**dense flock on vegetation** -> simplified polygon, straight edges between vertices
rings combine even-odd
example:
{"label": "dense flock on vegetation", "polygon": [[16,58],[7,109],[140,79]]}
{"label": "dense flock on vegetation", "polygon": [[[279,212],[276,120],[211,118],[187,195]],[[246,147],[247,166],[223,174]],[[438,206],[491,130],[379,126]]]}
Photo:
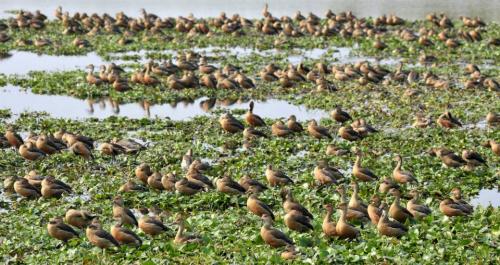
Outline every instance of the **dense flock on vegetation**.
{"label": "dense flock on vegetation", "polygon": [[[360,19],[350,12],[328,12],[323,16],[297,13],[292,16],[275,17],[265,7],[259,20],[223,13],[214,18],[177,17],[164,18],[143,10],[137,19],[120,12],[115,15],[103,14],[69,13],[58,7],[51,19],[39,12],[14,11],[12,17],[0,21],[0,55],[7,58],[20,51],[69,56],[95,52],[110,63],[75,70],[54,72],[34,71],[24,75],[0,75],[0,84],[7,88],[17,86],[37,94],[65,95],[92,100],[108,99],[115,105],[138,101],[146,110],[155,104],[190,101],[207,96],[199,105],[209,114],[182,121],[154,118],[58,119],[41,112],[12,113],[9,109],[0,110],[0,178],[3,184],[0,196],[0,260],[8,264],[102,263],[175,264],[237,263],[242,264],[279,264],[283,262],[321,264],[344,263],[393,263],[400,264],[459,263],[500,263],[498,252],[500,214],[496,206],[471,206],[470,199],[482,189],[498,189],[500,152],[500,65],[500,26],[496,23],[468,17],[452,19],[443,14],[430,14],[420,21],[407,21],[394,15]],[[303,121],[299,113],[276,120],[259,115],[259,103],[271,98],[326,111],[331,115]],[[248,109],[229,111],[223,107],[237,101],[249,102]],[[321,49],[322,55],[312,59],[302,56],[312,49]],[[349,58],[338,57],[339,48],[350,48]],[[251,53],[239,56],[238,49],[252,49]],[[299,55],[298,64],[290,61]],[[203,48],[216,49],[208,54]]]}

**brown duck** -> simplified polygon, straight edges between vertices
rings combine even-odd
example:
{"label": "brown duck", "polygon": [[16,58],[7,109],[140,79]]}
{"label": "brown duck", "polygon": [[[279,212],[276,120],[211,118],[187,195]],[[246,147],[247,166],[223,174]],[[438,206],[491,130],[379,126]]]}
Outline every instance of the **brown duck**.
{"label": "brown duck", "polygon": [[228,194],[236,195],[240,195],[245,193],[246,191],[240,184],[232,179],[229,175],[225,175],[225,176],[221,178],[216,180],[216,187],[217,191]]}
{"label": "brown duck", "polygon": [[271,186],[277,186],[282,185],[293,184],[294,182],[293,180],[284,173],[282,171],[273,169],[273,165],[268,165],[265,172],[266,178]]}
{"label": "brown duck", "polygon": [[328,129],[325,127],[321,126],[317,124],[316,120],[313,119],[308,123],[307,130],[310,135],[317,139],[327,138],[329,139],[333,139],[333,138],[330,134]]}
{"label": "brown duck", "polygon": [[298,122],[297,123],[296,117],[295,115],[291,115],[288,119],[287,121],[287,125],[288,129],[289,129],[294,132],[302,132],[304,130],[302,125]]}
{"label": "brown duck", "polygon": [[280,137],[285,137],[293,133],[293,131],[286,126],[284,124],[282,121],[276,121],[273,125],[272,123],[271,129],[272,135]]}
{"label": "brown duck", "polygon": [[390,237],[396,237],[398,238],[402,236],[407,233],[408,230],[404,225],[397,221],[390,220],[387,212],[385,208],[382,212],[380,219],[377,225],[377,230],[378,230],[380,234]]}
{"label": "brown duck", "polygon": [[142,241],[141,239],[136,233],[129,229],[123,226],[122,222],[117,222],[111,229],[111,235],[118,241],[120,245],[130,245],[138,247],[142,245]]}
{"label": "brown duck", "polygon": [[363,137],[349,125],[341,127],[340,127],[338,131],[338,135],[342,138],[349,141],[357,141],[363,139]]}
{"label": "brown duck", "polygon": [[219,122],[223,130],[229,133],[235,133],[240,132],[244,130],[244,125],[230,114],[226,113],[227,114],[224,114],[220,117]]}
{"label": "brown duck", "polygon": [[337,106],[330,114],[331,117],[335,120],[340,123],[343,123],[347,121],[352,120],[352,118],[347,112],[343,111],[341,107],[339,106]]}
{"label": "brown duck", "polygon": [[396,189],[392,189],[388,192],[391,194],[395,197],[394,201],[391,205],[389,209],[389,216],[394,219],[402,223],[404,223],[407,219],[411,219],[414,217],[413,216],[410,211],[407,210],[407,209],[400,205],[400,201],[401,195],[400,191]]}
{"label": "brown duck", "polygon": [[340,217],[336,225],[336,231],[339,238],[348,239],[354,239],[360,236],[360,231],[356,228],[347,222],[347,203],[343,202],[339,204],[339,208],[341,213]]}
{"label": "brown duck", "polygon": [[356,156],[356,160],[352,170],[352,175],[359,179],[361,181],[374,181],[378,179],[380,178],[372,172],[372,171],[367,168],[362,167],[361,162],[361,156],[362,156],[361,152],[357,152]]}
{"label": "brown duck", "polygon": [[36,148],[34,144],[30,142],[23,144],[19,147],[19,153],[21,156],[27,160],[34,161],[44,158],[46,155],[44,152],[37,148]]}
{"label": "brown duck", "polygon": [[415,177],[411,172],[402,170],[401,168],[402,166],[402,158],[399,154],[395,156],[395,160],[397,161],[397,165],[394,169],[392,174],[395,181],[402,184],[411,183],[416,183],[418,182]]}
{"label": "brown duck", "polygon": [[64,223],[62,218],[58,217],[52,219],[48,222],[47,227],[48,234],[52,237],[62,241],[65,242],[73,238],[78,238],[79,236],[77,232],[70,226]]}
{"label": "brown duck", "polygon": [[60,198],[64,192],[68,194],[72,193],[72,188],[68,185],[62,181],[58,180],[51,176],[47,176],[41,183],[41,193],[44,198],[52,198],[50,197]]}
{"label": "brown duck", "polygon": [[249,194],[246,204],[249,211],[258,216],[261,217],[265,215],[269,216],[273,221],[274,219],[274,215],[271,208],[265,203],[258,198],[255,189],[256,188],[250,187],[249,191],[246,192]]}
{"label": "brown duck", "polygon": [[462,125],[462,123],[452,116],[452,114],[448,111],[446,111],[438,117],[437,122],[440,126],[446,128],[450,128],[461,127]]}
{"label": "brown duck", "polygon": [[91,244],[98,247],[102,249],[114,247],[119,247],[119,244],[113,236],[106,231],[101,228],[99,224],[95,224],[93,223],[86,228],[86,234],[87,238]]}
{"label": "brown duck", "polygon": [[238,182],[247,192],[251,186],[257,192],[261,192],[267,189],[268,189],[268,187],[260,182],[254,179],[247,175],[242,176]]}
{"label": "brown duck", "polygon": [[248,124],[255,127],[264,126],[266,125],[263,119],[259,116],[253,113],[254,106],[254,102],[252,100],[249,104],[249,109],[245,115],[245,120],[247,123]]}
{"label": "brown duck", "polygon": [[96,216],[91,214],[87,211],[83,210],[72,209],[68,209],[68,210],[65,214],[64,220],[69,224],[80,229],[82,229],[88,226]]}
{"label": "brown duck", "polygon": [[26,198],[35,199],[39,197],[41,197],[41,195],[40,191],[29,183],[27,179],[23,178],[17,178],[13,185],[13,188],[15,192],[21,196]]}
{"label": "brown duck", "polygon": [[272,226],[273,220],[269,215],[265,214],[263,216],[262,214],[263,225],[261,228],[260,233],[261,237],[264,241],[265,242],[273,248],[277,248],[286,246],[290,245],[294,245],[293,241],[285,234]]}
{"label": "brown duck", "polygon": [[430,214],[431,214],[431,209],[427,206],[419,203],[419,194],[417,190],[413,190],[409,192],[412,197],[412,199],[407,202],[407,207],[406,207],[415,219],[421,219],[425,217]]}
{"label": "brown duck", "polygon": [[125,206],[122,197],[118,196],[114,198],[113,202],[113,206],[112,210],[113,214],[113,219],[117,220],[119,223],[127,225],[138,226],[138,222],[135,216],[131,210],[126,207]]}
{"label": "brown duck", "polygon": [[325,236],[329,238],[335,237],[339,236],[337,235],[336,226],[336,222],[332,221],[331,218],[332,215],[334,210],[332,205],[331,204],[327,204],[326,206],[325,204],[326,214],[323,220],[322,227],[323,232]]}

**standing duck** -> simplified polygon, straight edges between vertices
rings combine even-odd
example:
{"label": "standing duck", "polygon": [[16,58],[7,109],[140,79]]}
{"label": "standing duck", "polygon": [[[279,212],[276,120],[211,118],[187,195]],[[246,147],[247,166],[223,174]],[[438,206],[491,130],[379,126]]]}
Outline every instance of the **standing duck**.
{"label": "standing duck", "polygon": [[168,191],[175,191],[175,188],[176,176],[175,172],[169,172],[171,173],[163,174],[163,175],[161,179],[161,183],[162,183],[164,189]]}
{"label": "standing duck", "polygon": [[293,212],[291,211],[296,211],[310,219],[314,218],[310,211],[302,205],[296,201],[295,200],[290,190],[288,189],[282,189],[281,194],[281,196],[283,200],[283,207],[286,213]]}
{"label": "standing duck", "polygon": [[249,104],[249,110],[246,112],[245,117],[245,121],[250,125],[255,127],[264,126],[266,125],[263,119],[259,116],[253,113],[254,106],[254,102],[252,100]]}
{"label": "standing duck", "polygon": [[401,189],[399,188],[401,187],[390,178],[388,177],[384,177],[384,178],[380,184],[379,187],[379,192],[382,193],[388,193],[391,188]]}
{"label": "standing duck", "polygon": [[221,178],[216,180],[216,187],[217,191],[228,194],[236,195],[240,195],[245,193],[246,191],[240,184],[232,179],[229,175],[226,175]]}
{"label": "standing duck", "polygon": [[193,152],[191,148],[190,148],[182,158],[181,164],[181,168],[184,170],[188,170],[188,169],[191,164],[193,160]]}
{"label": "standing duck", "polygon": [[374,181],[378,179],[380,178],[372,172],[372,171],[367,168],[362,167],[361,162],[361,158],[362,154],[359,150],[356,154],[356,160],[352,170],[352,175],[359,179],[361,181]]}
{"label": "standing duck", "polygon": [[361,212],[366,216],[368,215],[367,210],[367,205],[363,202],[359,196],[359,188],[358,183],[354,181],[350,183],[351,188],[352,186],[353,192],[350,199],[348,204],[348,208],[354,210]]}
{"label": "standing duck", "polygon": [[428,206],[421,204],[419,204],[419,194],[417,190],[414,190],[410,191],[410,196],[412,196],[412,199],[407,202],[407,207],[408,211],[412,214],[415,219],[421,219],[425,217],[430,214],[431,214],[431,210]]}
{"label": "standing duck", "polygon": [[327,204],[326,206],[325,204],[326,214],[323,220],[322,227],[323,232],[325,236],[329,238],[336,237],[337,237],[336,222],[332,221],[331,218],[332,215],[334,210],[332,205],[331,204]]}
{"label": "standing duck", "polygon": [[269,216],[273,221],[275,218],[271,208],[257,197],[257,191],[254,187],[250,187],[250,188],[247,192],[247,194],[249,194],[246,204],[249,211],[258,216],[261,217],[265,215]]}
{"label": "standing duck", "polygon": [[272,226],[273,220],[269,215],[265,214],[263,216],[262,214],[263,225],[261,228],[260,233],[261,237],[264,241],[265,242],[273,248],[277,248],[286,246],[290,245],[294,245],[293,241],[285,234]]}
{"label": "standing duck", "polygon": [[294,183],[294,181],[284,173],[282,171],[278,170],[274,170],[272,165],[268,165],[265,172],[266,178],[271,186],[285,185]]}
{"label": "standing duck", "polygon": [[[346,215],[346,219],[350,221],[359,221],[363,222],[368,221],[368,217],[367,212],[366,210],[358,210],[357,208],[353,208],[347,207]],[[343,185],[339,185],[339,186],[336,190],[340,195],[340,199],[341,203],[346,203],[344,204],[348,205],[345,188]]]}
{"label": "standing duck", "polygon": [[224,131],[225,131],[229,133],[235,133],[240,132],[244,130],[244,125],[230,114],[226,113],[227,114],[224,114],[219,118],[219,122]]}
{"label": "standing duck", "polygon": [[87,238],[91,244],[98,247],[102,249],[109,248],[114,247],[112,246],[119,247],[119,244],[113,236],[106,231],[101,228],[99,224],[93,223],[87,227],[86,230],[86,234]]}
{"label": "standing duck", "polygon": [[441,127],[446,128],[450,128],[461,127],[462,125],[462,123],[452,116],[452,114],[448,111],[446,111],[438,117],[437,122]]}
{"label": "standing duck", "polygon": [[410,211],[400,205],[400,201],[401,195],[400,191],[396,189],[392,189],[388,192],[391,194],[395,197],[394,201],[391,205],[389,209],[389,216],[394,219],[402,223],[404,223],[407,219],[411,219],[414,217],[413,216]]}
{"label": "standing duck", "polygon": [[392,173],[394,180],[399,183],[404,184],[414,182],[412,183],[416,183],[418,182],[415,177],[412,173],[408,171],[404,171],[401,169],[402,165],[402,158],[399,154],[395,156],[395,160],[397,161],[397,164]]}
{"label": "standing duck", "polygon": [[286,126],[284,124],[282,121],[276,121],[273,125],[272,123],[271,129],[272,135],[280,137],[285,137],[294,132]]}
{"label": "standing duck", "polygon": [[126,207],[125,206],[122,197],[118,196],[114,198],[113,203],[112,211],[113,213],[113,218],[122,224],[130,225],[134,226],[138,226],[138,222],[135,216],[131,210]]}
{"label": "standing duck", "polygon": [[333,138],[330,134],[328,129],[325,127],[321,126],[317,124],[316,120],[313,119],[308,123],[307,130],[310,135],[317,139],[327,138],[329,139],[333,139]]}
{"label": "standing duck", "polygon": [[343,202],[341,202],[339,206],[339,207],[341,214],[339,219],[336,225],[336,231],[339,238],[348,239],[354,239],[360,236],[360,231],[356,228],[347,222],[347,203]]}
{"label": "standing duck", "polygon": [[140,218],[138,222],[138,226],[144,233],[149,235],[152,236],[156,236],[168,230],[168,229],[162,222],[159,218],[158,216],[150,216],[146,214]]}
{"label": "standing duck", "polygon": [[62,241],[66,243],[69,240],[73,238],[78,238],[79,236],[77,232],[70,226],[64,223],[62,218],[58,217],[51,219],[47,225],[47,228],[48,234],[52,237]]}
{"label": "standing duck", "polygon": [[292,230],[299,232],[307,232],[311,230],[313,230],[313,225],[312,227],[311,221],[308,217],[304,215],[300,212],[296,210],[292,210],[288,212],[287,212],[285,216],[284,217],[284,222],[287,227]]}

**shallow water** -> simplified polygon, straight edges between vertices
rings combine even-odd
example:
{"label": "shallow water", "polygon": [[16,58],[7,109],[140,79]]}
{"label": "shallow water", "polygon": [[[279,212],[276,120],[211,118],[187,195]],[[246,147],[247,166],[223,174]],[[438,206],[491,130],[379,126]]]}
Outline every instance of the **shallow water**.
{"label": "shallow water", "polygon": [[494,207],[499,207],[500,205],[500,193],[498,189],[484,189],[479,192],[478,196],[477,196],[471,200],[471,204],[474,206],[481,206],[485,207],[490,205]]}
{"label": "shallow water", "polygon": [[[130,103],[118,105],[110,99],[100,100],[83,100],[67,96],[53,95],[45,95],[35,94],[29,91],[24,91],[18,87],[13,86],[9,86],[0,90],[0,98],[5,99],[0,101],[0,109],[10,109],[14,115],[27,111],[41,111],[49,113],[52,117],[73,119],[96,118],[102,119],[112,116],[119,116],[137,119],[147,117],[157,117],[162,118],[169,117],[174,120],[183,120],[195,117],[201,115],[208,115],[210,109],[216,106],[229,109],[244,109],[248,108],[248,103],[244,102],[235,102],[203,98],[198,99],[193,102],[180,102],[176,104],[164,104],[152,105],[148,109],[139,103]],[[308,109],[302,106],[293,105],[283,100],[270,99],[266,101],[255,101],[255,112],[262,117],[274,119],[296,115],[299,120],[318,119],[329,116],[327,112],[320,110]],[[200,104],[204,102],[212,103],[210,104]]]}
{"label": "shallow water", "polygon": [[[350,10],[357,16],[379,16],[383,14],[395,14],[404,18],[413,19],[423,19],[429,12],[446,12],[449,16],[457,17],[461,15],[472,16],[479,16],[486,20],[500,21],[500,0],[494,0],[421,0],[417,1],[407,0],[366,0],[344,1],[318,0],[313,1],[291,0],[244,0],[236,1],[214,0],[209,1],[203,0],[178,1],[172,0],[146,0],[142,1],[128,0],[109,0],[105,1],[95,0],[80,1],[68,0],[29,0],[7,1],[0,1],[0,10],[12,10],[16,9],[33,10],[39,9],[48,16],[53,17],[53,13],[56,7],[60,5],[66,11],[72,13],[76,12],[101,13],[107,12],[113,15],[117,12],[122,11],[131,16],[139,16],[141,7],[160,16],[186,16],[191,13],[198,17],[213,17],[219,15],[222,10],[229,14],[238,13],[243,16],[251,18],[261,17],[261,11],[265,4],[269,2],[269,9],[272,14],[278,17],[285,15],[291,16],[299,9],[306,16],[310,11],[321,16],[329,9],[338,12]],[[7,17],[11,14],[2,13],[1,17]]]}

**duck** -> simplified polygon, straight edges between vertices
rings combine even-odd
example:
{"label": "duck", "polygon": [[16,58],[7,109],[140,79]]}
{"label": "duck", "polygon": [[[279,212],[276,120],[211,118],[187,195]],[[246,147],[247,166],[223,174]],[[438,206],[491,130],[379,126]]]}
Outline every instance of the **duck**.
{"label": "duck", "polygon": [[432,148],[430,154],[433,155],[438,156],[441,160],[444,166],[446,167],[450,167],[457,168],[465,165],[467,162],[462,158],[451,151],[445,148]]}
{"label": "duck", "polygon": [[286,126],[285,126],[283,122],[279,120],[272,124],[271,129],[272,135],[280,137],[285,137],[293,133],[293,131]]}
{"label": "duck", "polygon": [[149,235],[152,236],[156,236],[168,230],[168,229],[157,216],[150,216],[146,214],[146,215],[142,216],[138,221],[138,226],[144,233]]}
{"label": "duck", "polygon": [[391,237],[395,237],[399,238],[404,235],[408,232],[408,228],[399,222],[394,220],[390,220],[386,209],[385,208],[382,212],[380,219],[377,225],[377,229],[380,234],[386,236]]}
{"label": "duck", "polygon": [[49,177],[44,178],[42,182],[41,183],[41,193],[44,198],[49,198],[54,197],[59,198],[61,197],[63,193],[71,194],[72,192],[72,188],[68,185],[62,181],[58,180],[51,176],[47,176]]}
{"label": "duck", "polygon": [[356,158],[355,163],[352,170],[352,175],[359,179],[358,180],[367,182],[368,181],[374,181],[380,178],[372,172],[372,171],[367,168],[362,167],[361,162],[362,153],[358,151],[357,153],[356,151]]}
{"label": "duck", "polygon": [[411,172],[402,170],[401,168],[402,166],[402,158],[400,154],[396,155],[395,159],[397,162],[397,164],[393,171],[392,175],[395,181],[401,184],[412,183],[418,183],[418,182],[415,176]]}
{"label": "duck", "polygon": [[296,210],[292,210],[288,212],[287,212],[284,217],[284,222],[287,227],[292,230],[303,233],[303,232],[307,232],[314,229],[311,223],[311,219],[304,215],[300,212]]}
{"label": "duck", "polygon": [[341,156],[343,156],[349,154],[350,152],[349,150],[338,147],[333,144],[328,144],[326,150],[326,155]]}
{"label": "duck", "polygon": [[247,191],[252,187],[257,192],[261,192],[267,189],[268,189],[268,187],[260,182],[252,178],[248,175],[243,175],[238,182],[240,185],[241,186]]}
{"label": "duck", "polygon": [[372,224],[377,225],[380,219],[382,212],[383,208],[384,210],[385,202],[383,205],[379,196],[375,195],[373,195],[370,200],[370,203],[367,208],[367,212],[369,217]]}
{"label": "duck", "polygon": [[162,183],[164,189],[168,191],[175,191],[176,176],[175,172],[169,172],[171,173],[163,174],[163,175],[161,179],[161,183]]}
{"label": "duck", "polygon": [[256,138],[260,137],[267,138],[267,135],[263,132],[255,129],[255,128],[251,126],[246,128],[245,128],[243,132],[243,135],[245,139],[249,139]]}
{"label": "duck", "polygon": [[329,204],[327,204],[323,207],[326,209],[326,214],[323,220],[322,226],[322,230],[326,238],[332,238],[337,237],[336,222],[332,221],[331,218],[332,215],[334,210],[333,205]]}
{"label": "duck", "polygon": [[354,239],[360,236],[360,231],[356,228],[347,222],[347,211],[348,207],[347,203],[343,202],[342,201],[339,205],[339,209],[341,213],[340,217],[336,225],[336,232],[339,238],[344,239]]}
{"label": "duck", "polygon": [[317,166],[315,167],[313,172],[314,178],[314,179],[320,183],[320,185],[327,185],[336,184],[338,181],[344,177],[342,173],[337,169],[329,166],[327,162],[328,161],[321,160],[323,161],[318,162]]}
{"label": "duck", "polygon": [[419,192],[416,190],[411,190],[410,193],[410,197],[411,195],[412,199],[408,201],[406,207],[415,219],[421,219],[427,216],[432,212],[430,208],[428,206],[421,204],[419,204]]}
{"label": "duck", "polygon": [[266,178],[270,185],[271,186],[275,186],[293,184],[294,182],[293,180],[284,173],[282,171],[273,169],[273,165],[268,165],[266,168],[265,174]]}
{"label": "duck", "polygon": [[6,177],[3,182],[3,189],[5,193],[11,193],[15,192],[14,188],[14,184],[18,177],[12,176],[8,176],[10,177]]}
{"label": "duck", "polygon": [[304,129],[302,125],[299,122],[298,123],[295,115],[291,115],[288,119],[287,122],[287,126],[290,131],[295,132],[299,133],[303,131]]}
{"label": "duck", "polygon": [[246,189],[242,187],[239,183],[233,180],[229,175],[226,175],[221,178],[216,180],[216,187],[217,191],[228,194],[235,195],[240,195],[245,193]]}
{"label": "duck", "polygon": [[120,245],[132,245],[136,247],[140,247],[142,245],[142,241],[141,239],[136,233],[129,229],[123,226],[122,222],[117,222],[111,229],[110,231],[112,236],[116,239]]}
{"label": "duck", "polygon": [[281,231],[273,227],[273,219],[268,214],[264,214],[260,217],[263,221],[263,225],[260,231],[260,235],[264,242],[274,248],[284,247],[290,245],[294,245],[294,242],[285,234]]}
{"label": "duck", "polygon": [[246,202],[246,205],[249,211],[258,216],[261,217],[265,215],[269,216],[274,221],[275,217],[270,206],[265,203],[258,198],[257,193],[257,189],[252,186],[251,186],[247,192],[249,195]]}
{"label": "duck", "polygon": [[295,248],[293,245],[289,245],[287,246],[286,246],[284,251],[280,254],[280,257],[285,260],[293,260],[297,258],[299,253]]}
{"label": "duck", "polygon": [[330,116],[336,121],[340,123],[343,123],[353,119],[352,118],[352,117],[339,106],[338,106],[333,110],[331,111]]}
{"label": "duck", "polygon": [[390,178],[388,177],[384,177],[379,186],[379,192],[382,193],[388,193],[391,188],[400,189],[400,186],[396,183]]}
{"label": "duck", "polygon": [[403,208],[400,204],[401,192],[398,190],[393,188],[388,192],[395,197],[394,201],[391,205],[389,209],[389,216],[394,219],[402,223],[404,223],[407,219],[411,219],[414,217],[413,216],[410,211],[404,207]]}
{"label": "duck", "polygon": [[352,127],[354,131],[358,132],[358,133],[361,137],[365,137],[369,134],[379,132],[375,128],[370,125],[363,119],[357,119],[351,123],[351,127]]}
{"label": "duck", "polygon": [[259,116],[253,113],[254,106],[254,102],[252,101],[250,101],[249,106],[249,110],[246,112],[245,117],[245,121],[251,126],[257,127],[264,126],[266,125],[265,121]]}
{"label": "duck", "polygon": [[143,192],[148,191],[148,189],[142,185],[136,183],[132,180],[126,180],[128,181],[119,188],[119,192]]}
{"label": "duck", "polygon": [[292,211],[297,211],[302,215],[310,219],[314,219],[313,215],[311,214],[309,210],[295,200],[292,195],[291,190],[287,189],[282,189],[280,194],[282,198],[283,202],[283,207],[286,213],[288,213]]}
{"label": "duck", "polygon": [[500,115],[494,112],[488,112],[486,116],[486,121],[488,124],[488,125],[492,127],[497,126],[500,124]]}
{"label": "duck", "polygon": [[473,168],[477,166],[486,165],[486,161],[478,152],[471,150],[463,150],[461,155],[462,159],[466,162],[468,167]]}
{"label": "duck", "polygon": [[19,150],[19,154],[25,159],[31,161],[35,161],[43,158],[46,157],[46,154],[35,146],[33,143],[29,142],[28,143],[20,145]]}
{"label": "duck", "polygon": [[[361,211],[355,208],[349,208],[348,206],[347,210],[346,215],[347,220],[352,221],[359,221],[363,222],[368,221],[368,219],[367,212],[362,210]],[[345,188],[343,185],[339,185],[336,190],[340,195],[342,203],[346,203],[348,205]]]}
{"label": "duck", "polygon": [[87,211],[70,208],[66,212],[64,217],[64,221],[69,224],[80,229],[82,229],[88,226],[97,216],[93,215]]}
{"label": "duck", "polygon": [[88,72],[86,76],[86,80],[88,84],[93,85],[101,85],[103,81],[98,77],[94,75],[94,68],[95,68],[93,64],[90,64],[87,66]]}
{"label": "duck", "polygon": [[93,155],[91,149],[85,144],[83,142],[77,141],[70,146],[69,149],[73,154],[80,156],[86,160],[93,159]]}
{"label": "duck", "polygon": [[135,171],[135,175],[143,184],[147,185],[148,181],[148,177],[153,174],[153,173],[150,166],[149,165],[145,163],[142,163],[136,167],[134,173]]}
{"label": "duck", "polygon": [[102,153],[106,155],[115,156],[124,153],[125,151],[121,146],[111,143],[101,143],[98,148],[98,150]]}
{"label": "duck", "polygon": [[100,248],[103,249],[114,247],[119,247],[119,244],[117,240],[110,234],[106,231],[101,228],[99,224],[97,224],[91,223],[86,229],[86,236],[89,241],[91,244]]}
{"label": "duck", "polygon": [[349,201],[348,205],[348,209],[353,210],[360,212],[361,212],[366,216],[368,216],[367,209],[368,206],[363,202],[359,196],[359,187],[356,181],[352,181],[350,185],[352,187],[353,191],[353,192]]}
{"label": "duck", "polygon": [[185,155],[183,155],[181,163],[181,166],[182,170],[188,170],[188,169],[191,164],[193,160],[193,151],[190,147],[190,149],[188,149]]}
{"label": "duck", "polygon": [[460,216],[466,216],[470,214],[463,206],[455,202],[451,199],[450,198],[446,198],[440,202],[439,208],[441,212],[445,215],[449,217]]}
{"label": "duck", "polygon": [[146,147],[135,140],[131,139],[124,139],[126,138],[120,139],[114,138],[111,142],[111,144],[117,145],[123,149],[125,153],[130,154],[134,154],[142,150],[146,149]]}
{"label": "duck", "polygon": [[159,172],[155,172],[149,176],[147,182],[148,186],[154,189],[159,190],[164,190],[164,187],[162,183],[162,174]]}
{"label": "duck", "polygon": [[447,111],[446,111],[438,117],[437,121],[438,125],[439,125],[444,128],[449,128],[462,127],[462,123],[458,120],[452,116],[451,112]]}
{"label": "duck", "polygon": [[342,138],[349,141],[357,141],[363,139],[363,136],[360,134],[349,125],[345,126],[340,127],[338,131],[338,135]]}
{"label": "duck", "polygon": [[328,129],[325,127],[321,126],[317,124],[316,120],[313,119],[308,123],[307,130],[310,135],[317,139],[327,138],[329,139],[333,139],[333,138],[330,134]]}
{"label": "duck", "polygon": [[78,238],[79,234],[70,226],[64,223],[63,219],[60,217],[56,217],[51,219],[50,219],[47,225],[47,229],[49,236],[62,241],[65,243],[70,240],[74,238]]}
{"label": "duck", "polygon": [[57,142],[51,140],[50,137],[45,134],[42,134],[38,136],[35,144],[38,149],[47,154],[53,154],[63,149],[65,149],[65,146]]}
{"label": "duck", "polygon": [[30,199],[34,199],[38,198],[42,196],[40,190],[39,190],[28,182],[28,180],[24,178],[16,178],[16,179],[13,185],[13,188],[16,193],[21,196]]}
{"label": "duck", "polygon": [[464,200],[462,198],[461,192],[460,188],[456,187],[451,190],[452,195],[451,199],[456,203],[463,207],[466,212],[468,213],[472,213],[473,211],[473,206],[472,206]]}
{"label": "duck", "polygon": [[175,188],[179,193],[190,196],[195,194],[204,190],[204,186],[201,185],[195,182],[193,182],[184,177],[185,178],[182,178],[176,182],[175,183]]}
{"label": "duck", "polygon": [[238,120],[228,113],[225,114],[224,114],[219,118],[219,122],[223,130],[229,133],[235,133],[240,132],[244,130],[244,125]]}
{"label": "duck", "polygon": [[200,243],[204,240],[198,235],[194,234],[186,234],[184,233],[185,227],[185,217],[181,214],[179,214],[176,218],[175,222],[178,226],[178,230],[174,239],[174,243],[178,244],[195,243]]}
{"label": "duck", "polygon": [[116,196],[113,201],[113,205],[112,210],[113,214],[113,218],[122,224],[134,226],[138,226],[138,222],[135,216],[131,210],[126,207],[125,207],[123,198],[120,196]]}
{"label": "duck", "polygon": [[490,147],[492,151],[495,155],[500,156],[500,143],[498,143],[494,140],[489,140],[481,144],[485,147]]}
{"label": "duck", "polygon": [[213,182],[206,176],[202,174],[199,170],[194,167],[190,167],[185,177],[190,181],[202,186],[208,189],[214,188]]}

